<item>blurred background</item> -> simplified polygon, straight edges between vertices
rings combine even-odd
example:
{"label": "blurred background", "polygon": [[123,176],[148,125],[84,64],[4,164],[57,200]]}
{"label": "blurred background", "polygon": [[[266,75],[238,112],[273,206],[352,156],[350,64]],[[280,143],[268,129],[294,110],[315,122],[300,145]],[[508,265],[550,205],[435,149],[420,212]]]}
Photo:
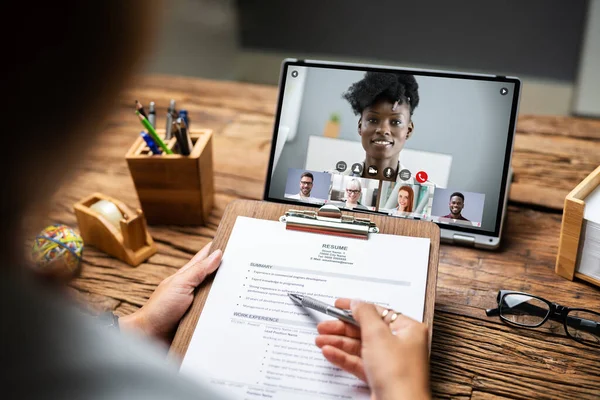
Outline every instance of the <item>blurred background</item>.
{"label": "blurred background", "polygon": [[301,1],[259,0],[171,0],[164,2],[167,8],[162,17],[162,26],[146,67],[147,73],[170,74],[224,80],[233,80],[274,85],[278,83],[280,62],[287,57],[344,61],[519,76],[524,82],[520,110],[520,114],[600,116],[600,0],[510,0],[491,2],[468,0],[456,2],[441,1],[371,0],[305,0]]}

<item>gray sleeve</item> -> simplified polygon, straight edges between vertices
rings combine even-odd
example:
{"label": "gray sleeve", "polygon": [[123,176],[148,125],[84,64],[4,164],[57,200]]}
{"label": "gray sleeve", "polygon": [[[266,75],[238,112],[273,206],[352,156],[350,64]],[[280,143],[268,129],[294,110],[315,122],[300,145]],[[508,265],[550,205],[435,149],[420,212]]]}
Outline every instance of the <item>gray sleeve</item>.
{"label": "gray sleeve", "polygon": [[167,350],[154,343],[101,326],[97,322],[78,311],[65,301],[53,296],[42,295],[43,290],[38,287],[17,287],[4,281],[0,288],[8,290],[2,293],[10,297],[12,305],[5,308],[6,313],[2,328],[2,360],[6,368],[0,379],[4,391],[11,394],[13,398],[76,399],[218,399],[223,398],[211,390],[206,382],[193,381],[178,373],[177,365],[167,360]]}

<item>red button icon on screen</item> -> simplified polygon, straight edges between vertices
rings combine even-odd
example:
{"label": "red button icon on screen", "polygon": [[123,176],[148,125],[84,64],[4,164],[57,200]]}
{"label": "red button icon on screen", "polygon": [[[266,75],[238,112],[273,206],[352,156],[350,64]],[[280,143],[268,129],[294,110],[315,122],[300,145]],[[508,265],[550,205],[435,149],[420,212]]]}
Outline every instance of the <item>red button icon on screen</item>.
{"label": "red button icon on screen", "polygon": [[420,171],[415,175],[415,179],[420,183],[423,183],[427,181],[428,180],[428,176],[426,172],[424,171]]}

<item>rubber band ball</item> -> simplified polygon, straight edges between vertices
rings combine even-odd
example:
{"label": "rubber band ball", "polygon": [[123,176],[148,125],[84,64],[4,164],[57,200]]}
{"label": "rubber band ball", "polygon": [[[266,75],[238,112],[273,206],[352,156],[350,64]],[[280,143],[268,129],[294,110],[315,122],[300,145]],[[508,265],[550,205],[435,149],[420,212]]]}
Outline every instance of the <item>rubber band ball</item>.
{"label": "rubber band ball", "polygon": [[51,275],[72,276],[78,271],[81,263],[84,244],[82,237],[70,227],[62,224],[57,224],[46,227],[35,238],[32,248],[32,257],[38,272]]}

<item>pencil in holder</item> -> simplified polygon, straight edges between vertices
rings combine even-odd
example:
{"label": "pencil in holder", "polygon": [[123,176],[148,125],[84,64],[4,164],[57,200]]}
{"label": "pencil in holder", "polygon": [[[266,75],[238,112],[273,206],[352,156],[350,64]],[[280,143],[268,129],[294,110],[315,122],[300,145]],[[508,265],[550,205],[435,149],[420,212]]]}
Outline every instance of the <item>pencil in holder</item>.
{"label": "pencil in holder", "polygon": [[[169,154],[153,155],[142,137],[138,137],[127,153],[126,158],[142,209],[149,224],[196,225],[205,225],[212,209],[214,202],[213,167],[212,154],[212,130],[206,129],[201,129],[189,134],[193,145],[189,157],[178,154]],[[176,139],[172,138],[166,144],[171,149],[176,148]],[[159,136],[164,137],[164,130],[156,129]]]}

